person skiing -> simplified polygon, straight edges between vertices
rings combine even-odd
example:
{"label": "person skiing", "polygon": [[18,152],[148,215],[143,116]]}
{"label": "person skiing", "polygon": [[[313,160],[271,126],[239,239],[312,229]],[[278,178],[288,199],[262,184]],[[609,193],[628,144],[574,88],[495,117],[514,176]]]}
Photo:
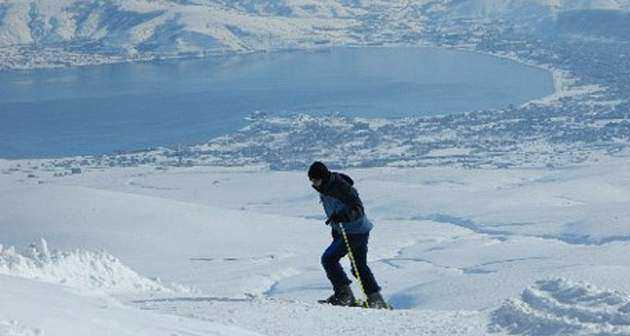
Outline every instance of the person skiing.
{"label": "person skiing", "polygon": [[343,235],[346,235],[354,259],[353,270],[353,275],[359,279],[367,299],[367,305],[371,308],[390,308],[380,293],[381,289],[367,264],[368,241],[370,232],[374,225],[366,216],[362,202],[357,191],[353,186],[355,182],[348,176],[341,173],[331,172],[322,162],[316,161],[309,167],[308,176],[313,188],[319,193],[320,199],[327,217],[326,225],[331,225],[332,241],[321,257],[321,263],[333,287],[334,293],[327,299],[319,302],[343,306],[354,306],[357,302],[350,287],[351,282],[344,271],[339,261],[348,253]]}

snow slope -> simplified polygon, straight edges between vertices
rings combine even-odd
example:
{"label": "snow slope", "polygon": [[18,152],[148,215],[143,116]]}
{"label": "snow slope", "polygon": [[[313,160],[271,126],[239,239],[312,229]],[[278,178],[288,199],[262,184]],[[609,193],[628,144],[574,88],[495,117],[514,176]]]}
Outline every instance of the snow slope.
{"label": "snow slope", "polygon": [[101,295],[78,293],[65,287],[17,278],[12,276],[0,275],[0,303],[0,335],[7,336],[46,335],[60,336],[77,335],[169,335],[255,336],[260,334],[197,319],[172,316],[126,307],[110,297]]}
{"label": "snow slope", "polygon": [[212,297],[174,297],[168,298],[142,300],[136,301],[139,307],[219,322],[228,321],[251,330],[256,330],[266,335],[289,336],[329,335],[332,333],[358,335],[434,335],[487,335],[488,315],[472,311],[434,311],[428,310],[410,311],[406,310],[394,311],[384,311],[366,310],[359,308],[342,308],[294,301],[267,299],[240,300]]}
{"label": "snow slope", "polygon": [[[17,246],[25,246],[36,236],[45,237],[51,246],[65,250],[80,248],[89,250],[102,249],[124,259],[131,268],[151,277],[158,277],[167,282],[174,282],[203,289],[209,293],[227,295],[241,295],[245,293],[261,293],[274,283],[273,279],[291,273],[291,262],[299,259],[300,255],[293,252],[297,243],[290,238],[309,232],[314,236],[317,231],[304,220],[287,219],[271,215],[259,216],[242,211],[221,209],[189,202],[178,202],[158,197],[108,191],[82,187],[49,185],[43,188],[22,188],[1,195],[4,211],[4,218],[11,218],[4,228],[3,237],[9,238]],[[204,267],[208,258],[222,264],[222,260],[227,260],[226,265],[241,265],[236,273],[226,272],[219,274],[211,267]],[[261,241],[251,241],[245,238],[252,234],[263,234],[274,231],[283,232],[282,236]],[[47,203],[54,212],[54,217],[37,205]],[[211,282],[199,282],[188,280],[192,278],[214,278]],[[246,277],[251,274],[259,274],[256,278]],[[304,245],[314,247],[315,241]],[[222,251],[221,246],[228,247]]]}
{"label": "snow slope", "polygon": [[[344,332],[367,336],[378,330],[393,330],[398,335],[467,335],[508,334],[537,335],[537,330],[550,335],[565,335],[568,329],[585,335],[593,331],[614,334],[628,333],[623,320],[630,267],[627,216],[628,188],[627,157],[608,158],[598,163],[559,169],[469,169],[440,167],[418,168],[369,168],[345,170],[355,178],[367,210],[376,226],[371,237],[369,260],[387,298],[399,311],[383,312],[321,306],[311,303],[331,292],[318,260],[330,237],[320,207],[302,171],[271,171],[262,167],[165,167],[148,165],[130,168],[94,168],[75,175],[57,177],[54,171],[39,171],[36,180],[26,175],[39,161],[0,161],[0,236],[5,246],[26,246],[44,236],[49,247],[64,250],[105,250],[109,253],[46,253],[41,242],[33,255],[4,248],[2,264],[27,265],[29,271],[7,267],[1,268],[15,281],[6,284],[10,294],[33,282],[15,278],[25,276],[55,283],[32,285],[55,294],[62,279],[90,284],[87,274],[102,278],[111,273],[99,271],[110,267],[118,274],[92,286],[83,286],[77,297],[39,292],[39,296],[71,301],[92,300],[94,290],[133,316],[136,309],[183,317],[182,328],[206,321],[254,330],[267,335],[323,335]],[[64,333],[62,326],[37,322],[35,304],[28,299],[20,315],[0,314],[0,328],[27,333],[39,328],[47,334]],[[146,281],[168,287],[171,291],[132,286],[109,286],[113,282],[134,284]],[[68,321],[69,316],[60,313],[56,321]],[[116,321],[119,310],[106,314]],[[174,326],[154,325],[163,331]],[[89,313],[82,321],[89,324]],[[82,262],[78,256],[89,256]]]}

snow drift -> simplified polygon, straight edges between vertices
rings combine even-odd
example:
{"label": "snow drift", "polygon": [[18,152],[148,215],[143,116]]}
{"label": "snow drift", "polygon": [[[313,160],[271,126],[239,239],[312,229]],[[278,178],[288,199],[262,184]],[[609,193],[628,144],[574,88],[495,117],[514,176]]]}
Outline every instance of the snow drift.
{"label": "snow drift", "polygon": [[55,283],[82,289],[96,289],[111,293],[157,291],[171,291],[158,282],[143,277],[126,266],[113,256],[105,252],[95,252],[80,250],[76,250],[72,252],[49,251],[45,240],[41,239],[38,243],[31,244],[24,252],[20,253],[13,247],[5,248],[0,244],[0,274],[38,280],[51,283]]}
{"label": "snow drift", "polygon": [[599,289],[589,284],[577,283],[564,279],[538,281],[533,287],[525,289],[519,298],[510,299],[493,314],[493,326],[498,330],[508,330],[511,334],[524,335],[630,335],[630,297],[620,292]]}
{"label": "snow drift", "polygon": [[99,293],[86,293],[82,291],[66,290],[63,286],[4,275],[0,274],[0,330],[1,336],[65,336],[72,335],[109,336],[113,335],[158,336],[188,335],[193,336],[260,336],[260,334],[247,331],[237,327],[218,324],[208,321],[160,313],[128,307],[113,297]]}

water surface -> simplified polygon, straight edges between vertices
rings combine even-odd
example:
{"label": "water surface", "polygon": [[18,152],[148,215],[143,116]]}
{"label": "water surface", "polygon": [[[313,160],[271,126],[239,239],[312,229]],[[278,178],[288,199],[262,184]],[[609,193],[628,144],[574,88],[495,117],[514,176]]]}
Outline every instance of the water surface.
{"label": "water surface", "polygon": [[244,118],[257,110],[272,114],[289,114],[306,113],[320,115],[335,113],[350,116],[396,118],[401,117],[459,113],[473,110],[497,108],[512,104],[518,104],[553,93],[553,80],[548,72],[499,58],[474,53],[431,48],[341,48],[323,51],[302,51],[236,56],[228,58],[111,65],[91,67],[0,73],[0,158],[53,157],[109,153],[120,150],[131,150],[170,145],[200,143],[243,127],[246,123]]}

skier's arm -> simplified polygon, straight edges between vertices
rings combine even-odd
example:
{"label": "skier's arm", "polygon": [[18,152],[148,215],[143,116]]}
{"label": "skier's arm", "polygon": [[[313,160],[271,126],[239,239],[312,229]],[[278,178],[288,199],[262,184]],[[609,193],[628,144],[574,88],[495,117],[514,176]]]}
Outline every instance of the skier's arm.
{"label": "skier's arm", "polygon": [[337,214],[337,218],[341,222],[350,222],[358,219],[364,215],[364,208],[362,203],[355,188],[347,184],[343,184],[339,189],[335,196],[343,203],[346,205],[347,209],[346,211]]}

